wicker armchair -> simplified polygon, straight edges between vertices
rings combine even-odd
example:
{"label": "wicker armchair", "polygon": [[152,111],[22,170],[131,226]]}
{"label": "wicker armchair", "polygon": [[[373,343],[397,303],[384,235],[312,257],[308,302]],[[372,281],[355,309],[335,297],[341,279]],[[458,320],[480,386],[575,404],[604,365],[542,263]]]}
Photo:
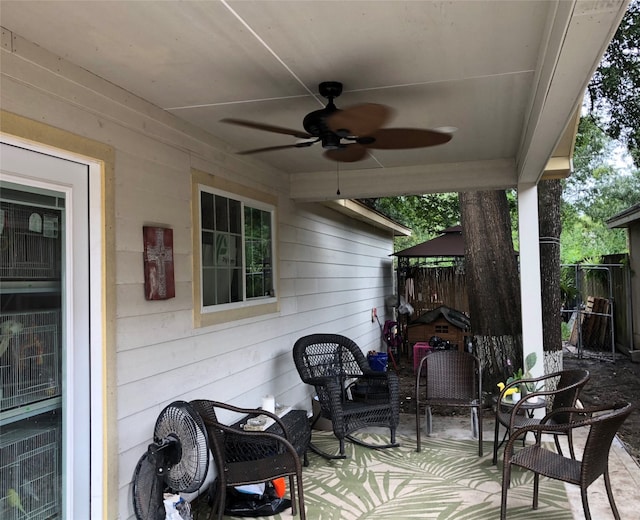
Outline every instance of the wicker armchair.
{"label": "wicker armchair", "polygon": [[421,360],[416,377],[416,417],[417,451],[421,452],[421,432],[420,417],[421,405],[426,407],[427,434],[431,434],[432,422],[431,406],[436,406],[469,408],[471,411],[473,436],[478,438],[479,445],[478,450],[479,456],[483,456],[483,427],[482,374],[480,360],[471,353],[449,350],[431,352]]}
{"label": "wicker armchair", "polygon": [[[219,402],[207,400],[195,400],[190,403],[202,418],[207,430],[210,445],[217,472],[216,480],[212,485],[212,507],[209,519],[213,519],[216,513],[219,520],[223,518],[226,500],[226,492],[228,487],[266,482],[281,477],[289,477],[289,484],[291,499],[292,514],[296,516],[296,488],[301,520],[306,519],[302,482],[302,468],[299,456],[294,447],[287,438],[287,431],[284,424],[280,418],[261,409],[245,409]],[[281,428],[283,435],[258,431],[245,431],[234,428],[219,422],[216,415],[216,409],[222,409],[251,416],[266,415],[273,419]]]}
{"label": "wicker armchair", "polygon": [[[537,378],[523,379],[508,384],[501,391],[497,399],[495,407],[495,423],[493,464],[497,464],[497,454],[499,447],[507,436],[512,434],[516,429],[535,424],[540,424],[540,418],[530,417],[526,410],[527,406],[537,399],[544,399],[547,403],[551,401],[550,412],[562,408],[575,408],[581,390],[589,379],[590,375],[588,371],[583,369],[571,369],[548,374]],[[523,396],[519,402],[511,405],[505,405],[504,397],[506,392],[514,386],[522,385],[523,383],[537,387],[547,388],[555,386],[555,388],[531,392]],[[571,428],[565,427],[564,431],[560,429],[554,429],[553,433],[555,443],[558,453],[562,454],[558,436],[567,435],[571,457],[575,458]],[[565,412],[552,416],[551,420],[546,423],[549,425],[571,423],[572,418],[571,414]],[[499,431],[500,425],[506,427],[505,437],[499,442]]]}
{"label": "wicker armchair", "polygon": [[[620,519],[613,495],[608,470],[608,460],[610,448],[616,432],[635,407],[629,403],[619,403],[612,406],[603,406],[589,409],[561,408],[549,413],[540,424],[529,425],[515,431],[506,446],[504,458],[501,507],[501,520],[506,520],[507,494],[510,481],[511,467],[515,465],[534,472],[533,509],[537,509],[538,503],[539,479],[540,475],[580,486],[585,519],[591,519],[587,497],[587,487],[603,474],[608,499],[615,519]],[[582,456],[581,461],[566,457],[544,448],[541,444],[541,433],[562,432],[585,426],[589,426],[589,432]],[[595,416],[565,424],[550,424],[554,417],[581,414],[588,416],[595,413],[602,413]],[[524,436],[529,432],[535,432],[536,442],[513,453],[514,445],[518,437]]]}
{"label": "wicker armchair", "polygon": [[[400,387],[399,378],[395,372],[378,372],[371,370],[360,348],[349,338],[335,334],[312,334],[301,338],[296,341],[293,348],[293,358],[302,381],[315,387],[321,410],[320,416],[332,421],[333,431],[339,442],[339,455],[331,455],[310,444],[310,449],[327,458],[345,458],[345,438],[357,444],[373,448],[385,448],[398,446],[395,440],[396,430],[399,423],[400,399],[399,400]],[[382,445],[371,445],[351,435],[356,431],[371,426],[389,427],[390,431],[390,443]]]}

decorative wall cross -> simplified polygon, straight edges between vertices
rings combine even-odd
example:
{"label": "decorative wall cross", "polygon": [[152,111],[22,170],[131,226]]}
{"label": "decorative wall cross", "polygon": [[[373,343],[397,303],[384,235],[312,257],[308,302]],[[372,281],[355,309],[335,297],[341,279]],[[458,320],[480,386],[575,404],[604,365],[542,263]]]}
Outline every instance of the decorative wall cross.
{"label": "decorative wall cross", "polygon": [[144,264],[145,286],[145,298],[148,300],[161,300],[171,298],[175,296],[175,290],[173,256],[173,238],[172,229],[156,227],[143,226],[144,246]]}

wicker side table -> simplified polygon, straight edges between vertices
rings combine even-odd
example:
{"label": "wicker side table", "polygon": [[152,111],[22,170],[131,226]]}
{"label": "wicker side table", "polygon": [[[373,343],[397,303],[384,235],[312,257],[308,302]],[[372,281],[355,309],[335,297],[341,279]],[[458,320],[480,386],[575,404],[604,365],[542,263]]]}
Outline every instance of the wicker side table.
{"label": "wicker side table", "polygon": [[[298,454],[303,460],[304,466],[308,466],[308,460],[307,453],[311,437],[311,430],[306,410],[300,410],[294,409],[285,414],[281,419],[287,431],[288,439],[295,449]],[[225,448],[233,460],[235,458],[242,459],[242,453],[255,452],[255,450],[267,451],[271,448],[267,446],[260,447],[254,446],[249,447],[246,438],[241,439],[235,435],[235,439],[228,438]],[[264,431],[283,436],[283,431],[277,423],[274,423]],[[243,419],[230,426],[234,428],[242,429],[242,425],[247,421]]]}

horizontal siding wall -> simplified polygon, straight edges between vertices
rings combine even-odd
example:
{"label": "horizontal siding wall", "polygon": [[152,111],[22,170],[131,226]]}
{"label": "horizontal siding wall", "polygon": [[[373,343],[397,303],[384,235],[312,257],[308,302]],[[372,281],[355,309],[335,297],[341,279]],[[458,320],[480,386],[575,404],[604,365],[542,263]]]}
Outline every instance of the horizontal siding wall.
{"label": "horizontal siding wall", "polygon": [[[107,144],[115,149],[115,208],[116,280],[115,324],[115,351],[116,388],[107,390],[117,401],[117,439],[110,439],[110,446],[117,446],[117,491],[109,490],[107,500],[118,500],[117,519],[133,518],[130,482],[136,462],[151,441],[156,416],[165,405],[177,399],[211,398],[245,406],[259,406],[264,393],[274,394],[280,402],[310,409],[310,390],[302,385],[292,362],[291,348],[298,336],[315,332],[340,332],[354,339],[365,351],[382,347],[378,322],[371,322],[371,309],[376,306],[383,321],[384,300],[393,290],[391,233],[369,226],[319,204],[295,204],[289,199],[287,178],[278,172],[261,167],[260,163],[225,152],[223,144],[155,107],[17,37],[13,52],[2,52],[2,109]],[[194,330],[192,313],[191,174],[193,167],[278,196],[279,299],[280,313]],[[159,225],[173,228],[176,298],[164,301],[146,302],[143,289],[142,226]]]}

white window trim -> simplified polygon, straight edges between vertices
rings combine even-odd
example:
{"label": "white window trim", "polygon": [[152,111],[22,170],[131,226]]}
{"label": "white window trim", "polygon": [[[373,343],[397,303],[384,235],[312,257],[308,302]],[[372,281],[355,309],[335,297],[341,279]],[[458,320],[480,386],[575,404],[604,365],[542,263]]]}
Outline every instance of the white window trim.
{"label": "white window trim", "polygon": [[[243,294],[243,300],[238,302],[233,302],[206,306],[202,305],[203,284],[201,276],[200,283],[200,313],[205,314],[264,304],[277,301],[277,292],[275,296],[266,296],[247,299],[246,294],[246,249],[245,251],[246,239],[244,230],[245,222],[244,211],[241,212],[242,260]],[[246,206],[270,213],[271,224],[272,258],[275,258],[275,243],[274,239],[275,229],[275,212],[276,208],[272,205],[233,193],[226,191],[213,188],[203,184],[198,184],[198,194],[203,192],[221,196],[230,199],[241,202],[243,211]],[[202,230],[202,218],[201,198],[199,195],[198,200],[198,212],[200,216],[199,223],[200,230]],[[275,265],[273,265],[273,275],[274,285],[277,274]],[[200,256],[200,270],[202,273],[202,259]]]}
{"label": "white window trim", "polygon": [[[279,311],[279,294],[277,228],[277,197],[198,170],[192,170],[193,226],[193,294],[194,326],[199,327],[275,313]],[[236,200],[255,208],[270,212],[271,216],[272,246],[273,264],[272,269],[274,296],[259,297],[232,303],[207,306],[202,306],[202,264],[201,241],[202,232],[201,217],[201,191],[215,194]],[[242,217],[243,277],[245,276],[246,258],[244,251],[244,211]],[[246,298],[246,280],[243,280],[244,297]]]}

